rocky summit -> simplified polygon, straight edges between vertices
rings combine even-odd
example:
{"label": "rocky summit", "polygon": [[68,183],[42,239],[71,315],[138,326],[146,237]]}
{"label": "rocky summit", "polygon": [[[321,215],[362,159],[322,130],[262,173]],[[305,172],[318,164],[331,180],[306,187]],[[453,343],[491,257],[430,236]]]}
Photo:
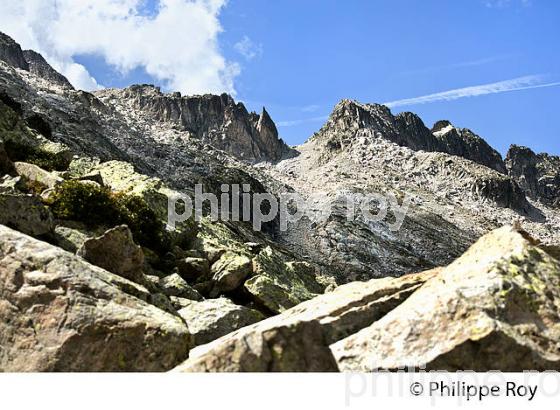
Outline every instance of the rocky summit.
{"label": "rocky summit", "polygon": [[[337,104],[326,123],[301,146],[286,146],[266,108],[256,114],[229,95],[185,95],[163,92],[152,84],[88,92],[77,90],[38,53],[23,49],[10,37],[0,34],[0,371],[164,371],[187,372],[294,371],[366,371],[412,369],[503,371],[560,370],[560,158],[513,144],[505,158],[473,131],[442,120],[429,127],[415,114],[407,112],[393,114],[387,106],[344,100]],[[250,188],[251,193],[268,194],[276,201],[288,194],[301,197],[307,211],[285,223],[281,215],[258,221],[254,213],[248,218],[234,218],[233,201],[222,202],[216,219],[209,204],[199,218],[187,217],[168,224],[176,198],[195,195],[200,186],[205,194],[223,195],[223,184]],[[261,203],[259,211],[268,215],[273,205]],[[298,211],[289,203],[290,217]],[[240,208],[251,201],[241,198]]]}

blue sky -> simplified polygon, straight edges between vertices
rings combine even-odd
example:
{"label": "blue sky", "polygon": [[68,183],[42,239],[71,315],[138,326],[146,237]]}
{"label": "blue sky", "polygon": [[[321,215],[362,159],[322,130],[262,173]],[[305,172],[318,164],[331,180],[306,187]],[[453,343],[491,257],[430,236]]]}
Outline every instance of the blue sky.
{"label": "blue sky", "polygon": [[[128,44],[126,34],[116,36],[105,46],[100,43],[84,45],[79,36],[60,32],[65,41],[50,38],[49,45],[56,44],[55,50],[48,49],[38,38],[28,40],[27,45],[37,44],[38,50],[56,57],[66,51],[69,58],[59,60],[58,66],[64,68],[80,65],[101,85],[120,87],[139,82],[156,83],[168,88],[200,86],[196,91],[228,89],[251,110],[259,111],[264,105],[279,126],[280,135],[290,144],[300,144],[320,128],[336,103],[345,97],[363,102],[395,103],[392,112],[409,111],[418,113],[429,128],[438,119],[448,119],[457,126],[470,128],[503,153],[513,143],[560,155],[560,132],[556,121],[560,95],[560,2],[553,0],[471,0],[467,1],[359,0],[350,1],[316,0],[295,1],[230,0],[224,5],[222,0],[196,0],[209,3],[203,24],[198,20],[166,20],[156,28],[167,33],[147,32],[150,43],[157,44],[156,50],[144,56],[137,55],[147,43]],[[172,51],[162,56],[162,67],[148,67],[148,62],[159,59],[157,48],[181,38],[183,31],[191,33],[183,37],[195,38],[199,32],[207,34],[202,47],[192,57],[187,43],[172,44]],[[97,0],[95,4],[115,2],[142,3],[139,13],[150,18],[158,14],[158,0]],[[160,76],[178,66],[172,81],[166,81]],[[11,33],[24,44],[26,39],[13,28]],[[204,67],[214,67],[213,76],[205,76]],[[175,65],[174,54],[187,56]],[[164,0],[175,7],[184,0]],[[78,44],[68,44],[68,38],[75,38]],[[62,4],[70,0],[58,0],[58,8]],[[67,24],[61,16],[62,27],[67,28]]]}

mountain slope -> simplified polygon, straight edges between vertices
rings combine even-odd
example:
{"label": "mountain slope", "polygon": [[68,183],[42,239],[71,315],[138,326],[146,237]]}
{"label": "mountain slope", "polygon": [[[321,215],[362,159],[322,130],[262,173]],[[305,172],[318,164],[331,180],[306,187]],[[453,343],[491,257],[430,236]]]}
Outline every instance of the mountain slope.
{"label": "mountain slope", "polygon": [[[137,170],[162,179],[176,189],[192,193],[196,183],[202,183],[206,190],[218,193],[222,183],[249,183],[255,192],[296,192],[306,196],[323,193],[316,207],[331,206],[335,212],[325,221],[314,222],[304,218],[280,232],[277,219],[267,225],[266,232],[269,238],[321,267],[322,271],[344,282],[354,279],[400,274],[449,263],[481,235],[503,224],[518,220],[536,237],[548,243],[558,242],[558,214],[551,201],[540,202],[534,191],[537,182],[523,183],[514,172],[509,176],[500,155],[472,131],[456,128],[446,121],[438,122],[431,131],[412,113],[393,114],[384,106],[344,100],[336,106],[329,120],[308,142],[293,151],[278,138],[276,127],[265,109],[260,116],[249,112],[229,96],[181,96],[177,93],[165,94],[153,86],[140,85],[121,90],[110,89],[91,94],[63,87],[54,77],[45,79],[17,66],[7,66],[1,62],[0,78],[3,96],[22,105],[23,116],[42,119],[51,132],[53,140],[67,144],[74,152],[95,156],[102,160],[119,159],[133,163]],[[346,200],[341,202],[340,193],[392,193],[401,201],[408,197],[411,202],[401,228],[396,232],[390,231],[392,210],[384,221],[369,223],[359,216],[348,222]],[[12,43],[6,55],[19,56]],[[559,169],[555,162],[551,162],[551,169]]]}

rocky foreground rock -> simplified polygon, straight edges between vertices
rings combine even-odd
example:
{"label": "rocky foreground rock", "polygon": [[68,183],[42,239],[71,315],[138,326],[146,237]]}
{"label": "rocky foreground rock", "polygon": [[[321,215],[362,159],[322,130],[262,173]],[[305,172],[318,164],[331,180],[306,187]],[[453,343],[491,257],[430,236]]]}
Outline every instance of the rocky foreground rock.
{"label": "rocky foreground rock", "polygon": [[542,249],[528,235],[505,226],[483,237],[455,262],[445,268],[397,278],[376,279],[342,286],[330,293],[301,304],[275,317],[245,328],[192,351],[190,357],[177,371],[361,371],[426,369],[455,371],[460,370],[490,371],[560,370],[560,261]]}
{"label": "rocky foreground rock", "polygon": [[147,292],[136,284],[92,265],[77,257],[51,245],[36,240],[0,225],[0,371],[165,371],[187,357],[192,338],[185,323],[178,317],[172,315],[127,293],[127,289],[135,289],[135,295]]}

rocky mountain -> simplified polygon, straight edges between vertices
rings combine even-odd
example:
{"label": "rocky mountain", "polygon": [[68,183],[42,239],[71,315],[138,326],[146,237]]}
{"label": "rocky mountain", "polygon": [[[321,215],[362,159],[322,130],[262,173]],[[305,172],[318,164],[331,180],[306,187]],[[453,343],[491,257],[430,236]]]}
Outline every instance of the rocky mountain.
{"label": "rocky mountain", "polygon": [[11,66],[24,70],[29,70],[29,66],[18,43],[8,36],[0,32],[0,60],[4,61]]}
{"label": "rocky mountain", "polygon": [[67,79],[62,75],[52,68],[40,54],[32,50],[23,50],[23,56],[29,67],[29,71],[38,77],[42,78],[49,82],[68,89],[73,89],[73,87]]}
{"label": "rocky mountain", "polygon": [[[0,34],[0,371],[239,371],[350,371],[422,366],[438,369],[557,369],[560,355],[558,275],[560,251],[559,158],[513,145],[505,160],[475,133],[440,120],[430,129],[413,113],[392,114],[388,107],[345,100],[337,104],[325,125],[302,146],[287,147],[266,110],[253,114],[229,95],[180,96],[146,84],[89,93],[75,89],[36,52],[22,50],[15,40]],[[192,195],[198,183],[208,192],[221,194],[221,184],[249,184],[252,193],[299,194],[308,204],[307,214],[283,228],[279,217],[266,222],[260,232],[252,229],[253,220],[214,220],[208,213],[199,221],[190,218],[173,227],[167,225],[168,200],[182,194]],[[388,210],[382,218],[368,218],[381,207],[364,199],[374,194],[387,200]],[[472,351],[484,352],[474,359]]]}
{"label": "rocky mountain", "polygon": [[140,85],[121,90],[110,89],[97,92],[95,96],[124,116],[135,115],[142,116],[144,121],[159,122],[182,133],[181,138],[194,138],[243,160],[253,162],[265,160],[276,161],[290,154],[290,148],[279,138],[277,128],[264,107],[260,115],[248,112],[242,103],[237,103],[228,94],[181,97],[180,93],[164,94],[156,87],[148,85]]}
{"label": "rocky mountain", "polygon": [[326,144],[333,148],[341,148],[352,145],[354,137],[359,130],[361,135],[378,136],[402,146],[408,147],[415,151],[442,152],[462,157],[494,169],[502,173],[506,173],[505,165],[499,153],[488,145],[484,140],[468,129],[459,129],[455,127],[448,121],[438,121],[430,131],[418,116],[409,112],[404,112],[394,116],[387,107],[377,104],[363,104],[348,100],[344,100],[335,107],[328,121],[315,138],[324,139]]}
{"label": "rocky mountain", "polygon": [[530,148],[512,145],[507,154],[506,159],[507,168],[509,173],[529,196],[535,200],[541,201],[556,208],[560,207],[560,157],[549,155],[545,153],[539,154],[535,154]]}

